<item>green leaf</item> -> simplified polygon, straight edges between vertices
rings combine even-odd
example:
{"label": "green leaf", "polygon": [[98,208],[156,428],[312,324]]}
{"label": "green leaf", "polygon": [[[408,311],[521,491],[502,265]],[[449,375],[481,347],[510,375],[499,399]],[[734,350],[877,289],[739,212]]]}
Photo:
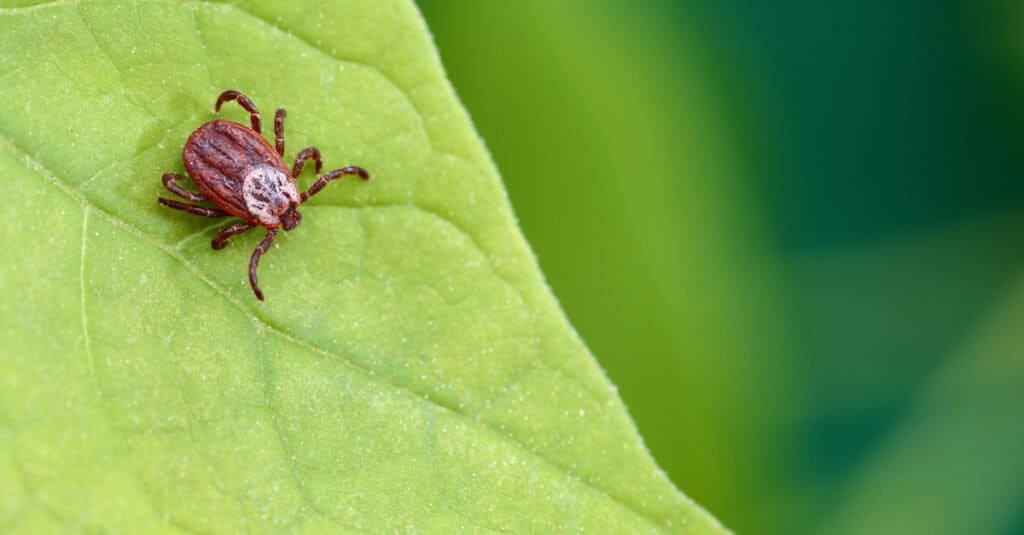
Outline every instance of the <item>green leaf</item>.
{"label": "green leaf", "polygon": [[[550,295],[514,219],[496,171],[444,77],[420,16],[409,2],[239,2],[56,2],[0,8],[0,192],[6,224],[0,232],[7,251],[0,278],[0,529],[7,531],[454,531],[719,532],[722,526],[673,487],[647,453],[615,392]],[[374,182],[334,182],[305,207],[302,227],[281,236],[260,267],[265,303],[256,302],[248,286],[245,264],[261,233],[238,236],[226,250],[212,251],[207,242],[228,222],[211,222],[157,206],[162,172],[183,172],[179,149],[192,129],[214,117],[210,109],[217,94],[228,87],[245,91],[269,118],[275,106],[287,107],[287,155],[305,146],[319,146],[328,168],[357,163],[374,173]],[[247,115],[232,104],[222,115],[244,123]]]}
{"label": "green leaf", "polygon": [[746,162],[742,131],[761,132],[726,96],[731,90],[716,65],[733,65],[732,60],[708,54],[710,36],[697,28],[701,18],[678,2],[613,2],[585,0],[518,0],[514,2],[460,2],[454,10],[450,0],[417,0],[437,41],[445,66],[502,172],[523,229],[563,309],[614,381],[660,467],[737,532],[785,531],[790,522],[775,529],[765,526],[765,517],[784,518],[782,507],[763,498],[799,468],[788,446],[795,413],[806,405],[793,365],[799,353],[790,338],[793,303],[772,226],[749,181],[758,172]]}

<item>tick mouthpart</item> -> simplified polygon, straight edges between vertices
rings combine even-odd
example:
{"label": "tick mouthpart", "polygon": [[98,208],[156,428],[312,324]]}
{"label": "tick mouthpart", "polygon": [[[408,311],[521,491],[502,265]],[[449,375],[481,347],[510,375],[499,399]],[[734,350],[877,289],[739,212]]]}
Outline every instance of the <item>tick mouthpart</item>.
{"label": "tick mouthpart", "polygon": [[300,224],[302,217],[296,208],[291,208],[281,215],[280,218],[283,227],[285,231],[289,231],[295,228]]}

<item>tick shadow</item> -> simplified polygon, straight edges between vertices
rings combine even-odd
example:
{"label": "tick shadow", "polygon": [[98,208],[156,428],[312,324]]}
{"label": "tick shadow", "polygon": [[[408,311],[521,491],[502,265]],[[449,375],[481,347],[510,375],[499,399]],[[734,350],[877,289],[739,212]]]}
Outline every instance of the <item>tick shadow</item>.
{"label": "tick shadow", "polygon": [[182,93],[178,93],[171,96],[162,107],[170,111],[160,120],[154,122],[143,130],[136,143],[134,152],[137,156],[160,146],[161,157],[165,154],[168,166],[161,172],[183,172],[184,168],[181,159],[181,150],[190,132],[206,122],[213,119],[212,108],[212,101],[205,103],[194,96]]}

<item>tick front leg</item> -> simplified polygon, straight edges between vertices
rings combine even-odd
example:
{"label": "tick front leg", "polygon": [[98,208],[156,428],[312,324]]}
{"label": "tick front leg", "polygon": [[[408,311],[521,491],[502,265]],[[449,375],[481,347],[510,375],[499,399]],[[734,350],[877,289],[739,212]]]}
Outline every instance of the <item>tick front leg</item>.
{"label": "tick front leg", "polygon": [[315,170],[318,174],[322,167],[321,155],[318,149],[314,147],[309,147],[302,150],[297,156],[292,169],[292,177],[297,178],[301,173],[307,160],[313,159],[315,163]]}
{"label": "tick front leg", "polygon": [[230,238],[235,235],[243,233],[257,226],[251,223],[246,222],[234,224],[228,227],[223,230],[212,240],[211,244],[213,249],[218,250],[227,246]]}
{"label": "tick front leg", "polygon": [[286,111],[283,107],[276,111],[275,118],[275,131],[276,149],[280,156],[284,155],[285,146],[284,137],[284,120],[286,116]]}
{"label": "tick front leg", "polygon": [[259,111],[249,98],[240,92],[233,90],[226,90],[218,98],[215,105],[215,111],[219,112],[221,105],[227,101],[236,100],[241,107],[250,113],[251,126],[257,133],[261,133],[261,116]]}
{"label": "tick front leg", "polygon": [[169,199],[158,197],[158,202],[163,205],[171,208],[187,212],[198,216],[215,218],[225,217],[231,215],[221,210],[193,205]]}
{"label": "tick front leg", "polygon": [[276,237],[278,230],[277,228],[269,228],[266,236],[256,248],[253,253],[249,265],[249,277],[252,288],[256,296],[260,301],[264,301],[264,296],[259,287],[256,273],[261,256],[266,253]]}
{"label": "tick front leg", "polygon": [[331,171],[321,177],[305,192],[301,193],[302,202],[304,202],[324,188],[329,181],[348,175],[357,175],[366,181],[371,178],[370,174],[363,168],[354,166],[351,166]]}
{"label": "tick front leg", "polygon": [[173,173],[165,173],[162,178],[163,183],[168,190],[184,199],[195,202],[200,202],[208,200],[202,194],[186,190],[176,183],[187,178],[183,176]]}

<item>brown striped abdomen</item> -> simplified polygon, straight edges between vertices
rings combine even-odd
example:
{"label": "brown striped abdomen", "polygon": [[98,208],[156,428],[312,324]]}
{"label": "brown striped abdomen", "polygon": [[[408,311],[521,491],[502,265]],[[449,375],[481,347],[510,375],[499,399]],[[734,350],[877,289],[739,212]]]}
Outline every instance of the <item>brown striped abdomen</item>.
{"label": "brown striped abdomen", "polygon": [[199,189],[209,200],[231,214],[258,224],[248,211],[243,194],[243,182],[249,171],[256,166],[271,166],[280,168],[286,176],[290,174],[282,159],[271,145],[260,135],[248,127],[227,120],[214,120],[203,125],[190,135],[184,147],[183,158],[186,169]]}

